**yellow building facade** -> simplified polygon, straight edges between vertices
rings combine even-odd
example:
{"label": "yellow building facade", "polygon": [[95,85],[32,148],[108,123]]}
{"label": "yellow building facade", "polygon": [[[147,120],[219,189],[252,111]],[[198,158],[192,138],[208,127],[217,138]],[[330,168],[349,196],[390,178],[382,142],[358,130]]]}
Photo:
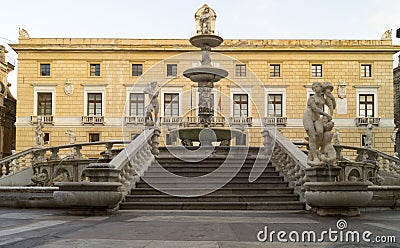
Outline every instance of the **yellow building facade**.
{"label": "yellow building facade", "polygon": [[[195,84],[181,74],[184,70],[200,64],[201,52],[184,39],[150,39],[38,38],[20,37],[18,44],[10,45],[18,54],[18,79],[17,134],[16,147],[19,152],[35,145],[35,128],[39,115],[44,122],[45,146],[53,146],[67,144],[69,140],[66,130],[70,129],[75,133],[77,142],[117,140],[130,140],[143,130],[143,112],[148,99],[143,90],[151,81],[157,81],[159,88],[161,139],[162,145],[176,145],[180,142],[168,133],[175,128],[196,125],[198,94]],[[335,128],[339,129],[341,145],[362,146],[367,122],[374,122],[372,147],[393,155],[393,144],[391,137],[394,128],[393,77],[393,54],[399,51],[400,47],[392,45],[391,37],[379,40],[224,40],[221,46],[212,50],[213,66],[224,68],[230,75],[216,84],[213,94],[214,102],[214,126],[232,126],[242,130],[246,133],[242,140],[233,140],[232,145],[262,146],[261,132],[265,126],[276,125],[286,137],[296,141],[305,141],[306,134],[302,125],[302,117],[308,97],[312,94],[311,84],[315,82],[329,82],[333,85],[337,106],[334,113]]]}

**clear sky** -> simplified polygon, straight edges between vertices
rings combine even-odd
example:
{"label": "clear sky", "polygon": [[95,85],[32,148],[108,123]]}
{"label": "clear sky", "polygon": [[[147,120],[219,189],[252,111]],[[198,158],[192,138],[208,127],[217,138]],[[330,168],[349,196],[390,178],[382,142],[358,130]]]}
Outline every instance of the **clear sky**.
{"label": "clear sky", "polygon": [[[66,1],[48,0],[2,0],[1,7],[0,43],[10,50],[6,43],[16,43],[18,39],[18,27],[26,29],[32,38],[62,37],[73,38],[77,37],[148,38],[190,38],[194,33],[195,28],[194,17],[195,11],[206,3],[217,12],[216,30],[222,38],[229,39],[239,38],[246,39],[379,39],[386,30],[393,29],[393,44],[400,44],[400,39],[395,38],[395,32],[400,26],[400,0],[207,0],[94,0],[70,0]],[[16,70],[10,74],[8,79],[12,84],[12,91],[16,96]],[[11,50],[8,54],[10,60],[17,60],[17,55]]]}

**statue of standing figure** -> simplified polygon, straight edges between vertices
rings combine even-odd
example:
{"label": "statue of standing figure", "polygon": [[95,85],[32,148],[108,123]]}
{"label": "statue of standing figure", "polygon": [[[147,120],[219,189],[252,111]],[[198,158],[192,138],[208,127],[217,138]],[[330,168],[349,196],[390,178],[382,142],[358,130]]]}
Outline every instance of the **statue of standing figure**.
{"label": "statue of standing figure", "polygon": [[207,34],[211,33],[211,15],[209,7],[205,7],[203,11],[201,16],[200,17],[200,25],[201,33],[203,34]]}
{"label": "statue of standing figure", "polygon": [[[322,166],[333,163],[336,159],[336,153],[332,143],[333,134],[332,131],[334,124],[332,121],[332,117],[333,111],[336,105],[334,97],[331,93],[334,87],[329,83],[324,84],[317,82],[312,84],[312,90],[316,93],[308,98],[306,110],[303,115],[303,125],[307,133],[309,142],[309,147],[308,164],[311,166]],[[323,105],[327,105],[329,109],[329,114],[323,110]]]}
{"label": "statue of standing figure", "polygon": [[43,124],[41,116],[38,116],[37,119],[37,123],[35,131],[35,135],[36,145],[38,147],[43,147],[44,145],[44,134],[43,130],[44,124]]}
{"label": "statue of standing figure", "polygon": [[[144,93],[149,95],[150,101],[150,102],[146,108],[145,117],[145,125],[148,126],[155,126],[158,120],[159,105],[158,100],[158,95],[159,93],[157,87],[157,82],[153,81],[144,89]],[[154,110],[154,119],[152,113]]]}
{"label": "statue of standing figure", "polygon": [[364,138],[364,144],[366,148],[371,148],[372,146],[372,129],[374,128],[373,124],[372,119],[369,119],[368,122],[366,129],[366,134]]}

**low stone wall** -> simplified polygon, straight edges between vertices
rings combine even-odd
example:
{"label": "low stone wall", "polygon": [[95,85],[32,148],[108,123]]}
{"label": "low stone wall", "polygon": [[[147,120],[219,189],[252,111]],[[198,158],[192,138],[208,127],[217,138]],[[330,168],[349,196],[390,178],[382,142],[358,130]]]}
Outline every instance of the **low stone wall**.
{"label": "low stone wall", "polygon": [[368,190],[373,192],[373,197],[369,204],[368,203],[368,208],[383,208],[400,209],[400,186],[370,186],[369,185]]}
{"label": "low stone wall", "polygon": [[25,208],[62,208],[62,206],[56,203],[53,198],[53,192],[59,189],[57,187],[0,187],[0,207]]}

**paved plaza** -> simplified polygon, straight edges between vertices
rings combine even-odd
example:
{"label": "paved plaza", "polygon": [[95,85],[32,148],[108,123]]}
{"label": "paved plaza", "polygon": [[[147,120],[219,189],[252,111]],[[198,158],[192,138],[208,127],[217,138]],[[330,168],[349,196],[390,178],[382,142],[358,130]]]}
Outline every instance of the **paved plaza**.
{"label": "paved plaza", "polygon": [[[245,247],[380,247],[400,247],[400,211],[385,211],[363,212],[360,217],[345,218],[331,217],[321,217],[301,211],[260,212],[228,211],[121,211],[111,216],[75,216],[67,215],[64,210],[26,209],[12,209],[2,208],[0,212],[0,247],[40,247],[44,248],[81,247],[174,247],[222,247],[226,248]],[[278,232],[285,233],[279,237],[289,242],[278,242]],[[316,242],[312,241],[311,230],[316,234]],[[391,243],[376,243],[377,238]],[[347,235],[358,233],[360,241],[356,243],[356,235]],[[297,239],[295,234],[299,234],[299,242],[290,242]],[[317,242],[322,235],[324,242]],[[330,238],[337,242],[328,242]],[[392,243],[394,236],[397,242]],[[370,240],[369,244],[363,238]],[[258,239],[265,240],[261,243]]]}

